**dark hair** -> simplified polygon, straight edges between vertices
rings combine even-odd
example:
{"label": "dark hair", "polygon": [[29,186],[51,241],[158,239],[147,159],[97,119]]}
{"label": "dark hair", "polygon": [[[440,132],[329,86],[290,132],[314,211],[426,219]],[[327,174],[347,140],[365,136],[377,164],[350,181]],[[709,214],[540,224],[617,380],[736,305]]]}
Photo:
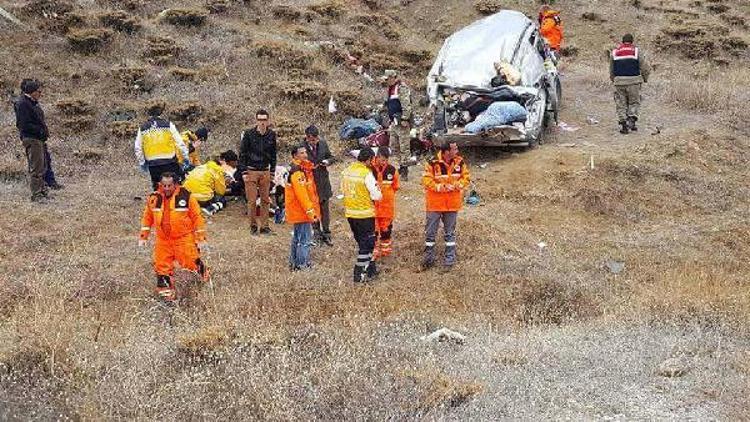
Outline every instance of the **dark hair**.
{"label": "dark hair", "polygon": [[210,131],[209,129],[205,127],[201,127],[195,131],[196,138],[197,137],[202,140],[207,140]]}
{"label": "dark hair", "polygon": [[305,146],[303,145],[298,145],[294,147],[293,147],[291,151],[291,154],[293,158],[296,154],[297,154],[300,149],[305,149]]}
{"label": "dark hair", "polygon": [[165,179],[171,179],[176,181],[177,179],[177,175],[173,172],[163,172],[160,177],[160,180]]}
{"label": "dark hair", "polygon": [[256,118],[259,116],[263,115],[269,117],[270,117],[270,114],[264,109],[259,109],[255,114]]}
{"label": "dark hair", "polygon": [[439,150],[442,152],[445,152],[450,150],[451,149],[450,145],[456,142],[446,141],[439,146]]}
{"label": "dark hair", "polygon": [[310,125],[305,129],[305,133],[306,135],[315,136],[315,137],[319,136],[319,132],[318,128],[314,125]]}
{"label": "dark hair", "polygon": [[236,153],[232,150],[228,150],[226,151],[221,153],[219,157],[222,161],[223,160],[227,162],[232,161],[238,161],[238,157]]}
{"label": "dark hair", "polygon": [[21,91],[25,94],[31,94],[37,91],[41,88],[41,84],[37,80],[28,78],[21,81],[20,87]]}
{"label": "dark hair", "polygon": [[628,33],[629,34],[625,34],[622,38],[622,42],[625,43],[631,43],[634,41],[634,37],[632,34]]}
{"label": "dark hair", "polygon": [[360,162],[365,162],[373,158],[375,154],[371,147],[365,147],[360,150],[357,159]]}
{"label": "dark hair", "polygon": [[152,101],[147,104],[145,110],[149,117],[156,117],[161,116],[167,106],[163,102],[159,101]]}
{"label": "dark hair", "polygon": [[382,147],[379,147],[377,152],[377,156],[388,159],[391,155],[391,152],[389,147],[385,146],[380,146]]}

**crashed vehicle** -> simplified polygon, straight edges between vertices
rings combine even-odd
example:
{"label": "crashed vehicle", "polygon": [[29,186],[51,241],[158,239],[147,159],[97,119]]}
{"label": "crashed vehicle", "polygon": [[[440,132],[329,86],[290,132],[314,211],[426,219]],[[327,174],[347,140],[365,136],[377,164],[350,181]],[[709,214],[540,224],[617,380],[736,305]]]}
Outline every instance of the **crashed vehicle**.
{"label": "crashed vehicle", "polygon": [[[541,142],[547,125],[552,121],[556,121],[561,97],[561,85],[553,57],[536,24],[525,15],[516,11],[505,10],[479,20],[451,35],[444,43],[429,73],[427,90],[434,117],[432,132],[436,142],[450,141],[469,146],[532,146]],[[524,108],[513,105],[522,112],[523,118],[470,132],[465,129],[477,116],[469,110],[471,101],[489,104],[501,101],[512,101]],[[498,63],[509,64],[515,71],[518,77],[514,84],[498,84],[493,79],[499,74]]]}

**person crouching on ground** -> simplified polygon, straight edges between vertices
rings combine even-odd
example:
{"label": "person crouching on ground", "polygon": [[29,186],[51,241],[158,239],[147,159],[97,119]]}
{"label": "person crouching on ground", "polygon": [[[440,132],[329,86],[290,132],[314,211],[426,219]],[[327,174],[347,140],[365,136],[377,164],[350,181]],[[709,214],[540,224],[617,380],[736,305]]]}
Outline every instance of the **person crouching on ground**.
{"label": "person crouching on ground", "polygon": [[210,216],[226,207],[226,201],[225,196],[227,191],[227,187],[231,180],[226,173],[226,168],[236,168],[238,159],[236,154],[233,150],[228,150],[220,155],[220,156],[194,168],[186,177],[183,187],[189,191],[198,202],[202,210],[206,215]]}
{"label": "person crouching on ground", "polygon": [[375,202],[375,220],[377,237],[373,259],[376,260],[390,255],[392,251],[392,237],[393,221],[395,214],[395,195],[399,188],[399,175],[397,169],[389,163],[390,151],[389,147],[380,147],[375,157],[372,170],[382,194],[382,199]]}
{"label": "person crouching on ground", "polygon": [[156,293],[163,300],[169,302],[176,300],[176,293],[173,278],[175,260],[182,268],[199,273],[204,281],[208,281],[209,271],[201,259],[199,252],[206,249],[205,223],[200,211],[197,200],[187,190],[180,187],[176,174],[166,171],[161,177],[158,190],[150,195],[144,209],[141,224],[139,247],[146,247],[153,226],[156,230],[153,258],[157,281]]}
{"label": "person crouching on ground", "polygon": [[320,213],[320,205],[313,175],[313,165],[308,159],[306,147],[302,145],[295,148],[292,153],[292,162],[285,186],[285,199],[286,219],[294,228],[291,242],[289,264],[292,271],[304,270],[311,267],[310,250],[313,243],[313,224],[318,224]]}

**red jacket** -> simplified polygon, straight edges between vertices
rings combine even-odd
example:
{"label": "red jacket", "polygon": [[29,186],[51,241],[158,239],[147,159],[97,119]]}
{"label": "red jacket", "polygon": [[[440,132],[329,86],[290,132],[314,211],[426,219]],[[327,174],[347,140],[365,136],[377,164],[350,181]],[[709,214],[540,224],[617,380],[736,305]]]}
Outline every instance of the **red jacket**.
{"label": "red jacket", "polygon": [[558,51],[560,50],[563,39],[563,28],[559,12],[554,10],[548,10],[540,13],[539,17],[540,25],[540,34],[546,39],[549,44],[551,49]]}

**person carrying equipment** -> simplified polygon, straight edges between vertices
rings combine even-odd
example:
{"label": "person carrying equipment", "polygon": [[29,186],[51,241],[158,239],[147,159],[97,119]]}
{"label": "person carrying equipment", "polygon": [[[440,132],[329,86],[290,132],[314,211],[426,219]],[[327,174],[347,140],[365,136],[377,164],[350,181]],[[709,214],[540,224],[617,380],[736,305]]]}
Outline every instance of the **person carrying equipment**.
{"label": "person carrying equipment", "polygon": [[286,180],[284,197],[287,222],[294,227],[290,250],[289,264],[292,271],[304,270],[311,267],[310,250],[313,243],[312,235],[313,231],[313,224],[317,223],[320,217],[320,203],[316,189],[313,172],[314,164],[308,160],[306,145],[301,145],[294,148],[292,154],[293,160]]}
{"label": "person carrying equipment", "polygon": [[341,190],[344,196],[343,201],[346,217],[358,246],[358,253],[353,272],[353,282],[360,283],[372,279],[378,275],[376,265],[372,258],[375,245],[375,207],[373,201],[378,201],[383,198],[371,169],[374,153],[371,148],[365,147],[360,150],[357,161],[346,168],[342,174],[341,181]]}
{"label": "person carrying equipment", "polygon": [[173,173],[179,178],[175,182],[181,182],[183,175],[183,170],[177,159],[178,149],[183,156],[188,156],[188,150],[174,124],[160,116],[164,111],[164,105],[160,103],[151,103],[146,109],[150,119],[139,128],[134,147],[135,155],[142,171],[149,171],[154,191],[158,189],[162,173],[168,172]]}
{"label": "person carrying equipment", "polygon": [[223,209],[226,205],[226,200],[224,197],[227,191],[227,187],[231,182],[231,178],[227,174],[227,168],[236,168],[237,164],[237,156],[232,150],[228,150],[205,164],[199,165],[186,176],[183,188],[187,189],[198,202],[203,212],[210,216]]}
{"label": "person carrying equipment", "polygon": [[379,147],[374,161],[372,171],[382,195],[382,199],[375,202],[376,245],[373,256],[373,260],[388,256],[392,253],[392,235],[393,221],[395,214],[395,201],[396,193],[399,188],[399,174],[395,167],[388,162],[390,155],[390,149],[387,147]]}
{"label": "person carrying equipment", "polygon": [[153,256],[157,282],[156,293],[162,299],[171,303],[177,298],[173,278],[175,260],[182,268],[196,272],[201,276],[204,282],[209,280],[209,271],[200,258],[200,251],[206,249],[205,223],[202,217],[197,200],[185,189],[181,188],[174,173],[166,172],[161,175],[159,189],[149,196],[142,215],[139,247],[147,246],[152,227],[156,230]]}

